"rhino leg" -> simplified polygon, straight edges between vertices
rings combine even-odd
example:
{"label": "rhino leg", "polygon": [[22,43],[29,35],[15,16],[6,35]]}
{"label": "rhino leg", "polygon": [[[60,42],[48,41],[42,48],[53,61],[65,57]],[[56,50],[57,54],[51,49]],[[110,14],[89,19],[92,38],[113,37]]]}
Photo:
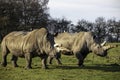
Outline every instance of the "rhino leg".
{"label": "rhino leg", "polygon": [[61,52],[59,53],[57,53],[56,57],[55,57],[58,65],[61,65],[62,64],[60,60],[61,58]]}
{"label": "rhino leg", "polygon": [[8,66],[7,65],[7,58],[6,60],[8,53],[6,52],[2,52],[2,58],[1,65],[4,67]]}
{"label": "rhino leg", "polygon": [[79,67],[83,67],[84,66],[83,63],[85,61],[81,60],[78,60],[78,65]]}
{"label": "rhino leg", "polygon": [[17,63],[18,57],[17,57],[13,55],[12,54],[12,59],[11,60],[14,67],[18,67]]}
{"label": "rhino leg", "polygon": [[[62,64],[60,60],[60,58],[55,58],[56,59],[56,63],[59,65],[63,65]],[[49,57],[49,64],[52,64],[53,59],[55,59],[53,57]]]}
{"label": "rhino leg", "polygon": [[25,53],[26,65],[25,69],[26,68],[27,69],[31,69],[32,67],[31,68],[32,58],[31,53]]}
{"label": "rhino leg", "polygon": [[57,64],[59,65],[63,65],[62,64],[60,60],[61,59],[55,59],[57,60]]}
{"label": "rhino leg", "polygon": [[78,65],[79,67],[83,66],[84,59],[82,55],[83,54],[78,53],[77,55],[76,53],[76,57],[78,60]]}
{"label": "rhino leg", "polygon": [[44,69],[48,69],[47,64],[47,60],[48,56],[46,55],[42,56],[41,55],[42,65],[43,70]]}
{"label": "rhino leg", "polygon": [[53,57],[49,57],[49,64],[52,64]]}

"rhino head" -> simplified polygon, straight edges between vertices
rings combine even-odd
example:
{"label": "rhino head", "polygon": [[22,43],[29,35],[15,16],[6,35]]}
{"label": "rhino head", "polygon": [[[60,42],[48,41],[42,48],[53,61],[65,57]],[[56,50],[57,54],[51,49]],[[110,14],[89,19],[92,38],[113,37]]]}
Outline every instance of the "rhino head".
{"label": "rhino head", "polygon": [[107,56],[107,48],[106,50],[104,46],[106,42],[105,40],[104,42],[100,44],[94,43],[91,47],[92,52],[99,56],[103,57]]}

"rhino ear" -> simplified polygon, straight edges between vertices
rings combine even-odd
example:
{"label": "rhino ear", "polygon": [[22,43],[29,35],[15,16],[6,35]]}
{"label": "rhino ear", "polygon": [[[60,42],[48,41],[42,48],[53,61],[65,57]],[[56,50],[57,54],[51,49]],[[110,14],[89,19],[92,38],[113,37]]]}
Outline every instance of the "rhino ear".
{"label": "rhino ear", "polygon": [[93,39],[96,39],[96,37],[97,36],[93,35]]}
{"label": "rhino ear", "polygon": [[59,32],[54,33],[54,37],[55,37],[59,34],[58,33]]}

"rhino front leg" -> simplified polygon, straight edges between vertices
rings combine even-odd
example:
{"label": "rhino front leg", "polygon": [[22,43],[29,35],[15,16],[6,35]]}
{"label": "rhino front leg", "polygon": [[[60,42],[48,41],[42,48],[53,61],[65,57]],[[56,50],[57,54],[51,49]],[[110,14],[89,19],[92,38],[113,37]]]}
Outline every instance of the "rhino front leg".
{"label": "rhino front leg", "polygon": [[25,69],[26,68],[27,69],[31,69],[32,67],[31,68],[32,58],[31,53],[25,53],[26,65]]}
{"label": "rhino front leg", "polygon": [[81,67],[85,65],[83,65],[84,59],[84,58],[82,54],[79,53],[75,55],[78,60],[78,66]]}
{"label": "rhino front leg", "polygon": [[83,67],[84,66],[83,63],[84,61],[79,59],[78,61],[78,65],[79,67]]}

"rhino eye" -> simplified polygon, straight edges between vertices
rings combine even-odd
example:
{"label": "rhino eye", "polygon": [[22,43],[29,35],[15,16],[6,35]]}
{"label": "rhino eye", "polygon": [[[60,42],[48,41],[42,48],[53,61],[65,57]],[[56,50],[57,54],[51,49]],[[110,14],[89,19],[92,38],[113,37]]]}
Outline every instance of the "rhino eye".
{"label": "rhino eye", "polygon": [[96,36],[94,34],[93,39],[96,39]]}
{"label": "rhino eye", "polygon": [[97,46],[97,48],[100,48],[100,46]]}

